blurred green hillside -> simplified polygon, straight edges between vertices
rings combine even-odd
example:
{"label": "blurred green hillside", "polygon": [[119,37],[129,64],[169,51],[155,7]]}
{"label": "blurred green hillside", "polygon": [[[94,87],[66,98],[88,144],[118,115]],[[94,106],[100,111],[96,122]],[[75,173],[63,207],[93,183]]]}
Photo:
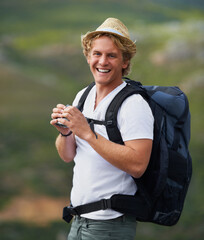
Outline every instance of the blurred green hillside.
{"label": "blurred green hillside", "polygon": [[[47,213],[53,211],[53,206],[57,206],[61,209],[67,203],[71,186],[73,164],[66,164],[62,162],[56,152],[54,144],[58,132],[49,124],[52,108],[58,103],[72,103],[75,94],[93,80],[80,45],[80,36],[90,30],[94,30],[108,17],[115,17],[120,19],[128,26],[132,39],[137,41],[137,53],[133,61],[132,71],[129,77],[142,82],[145,85],[178,85],[187,95],[189,99],[192,118],[192,134],[190,148],[193,161],[193,177],[179,224],[171,228],[162,227],[146,223],[138,223],[137,239],[146,240],[164,239],[169,240],[201,240],[204,234],[204,194],[203,190],[204,176],[204,165],[202,159],[204,155],[204,115],[203,111],[204,97],[204,4],[203,0],[151,0],[105,0],[101,1],[90,0],[0,0],[0,178],[0,240],[19,240],[36,239],[65,240],[69,226],[59,218],[50,218],[43,222],[45,213],[42,206],[42,196],[46,205]],[[30,207],[27,203],[36,204],[35,213],[39,216],[36,221],[30,212]]]}

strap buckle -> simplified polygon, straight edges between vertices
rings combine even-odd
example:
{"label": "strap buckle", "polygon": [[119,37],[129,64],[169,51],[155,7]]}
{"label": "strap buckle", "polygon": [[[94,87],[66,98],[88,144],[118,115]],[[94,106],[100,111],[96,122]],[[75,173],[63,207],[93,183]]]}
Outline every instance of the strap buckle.
{"label": "strap buckle", "polygon": [[113,125],[113,120],[110,120],[106,121],[106,126],[110,126]]}
{"label": "strap buckle", "polygon": [[75,209],[71,206],[66,206],[68,207],[64,207],[63,210],[63,217],[62,218],[68,223],[70,223],[74,215],[78,215]]}
{"label": "strap buckle", "polygon": [[102,199],[101,202],[101,206],[102,210],[110,209],[111,207],[111,200],[109,199]]}

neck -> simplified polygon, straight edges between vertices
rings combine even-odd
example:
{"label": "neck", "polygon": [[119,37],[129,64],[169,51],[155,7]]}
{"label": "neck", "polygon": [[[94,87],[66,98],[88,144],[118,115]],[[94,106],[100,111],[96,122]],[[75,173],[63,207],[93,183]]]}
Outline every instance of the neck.
{"label": "neck", "polygon": [[99,84],[96,83],[96,92],[95,107],[96,108],[100,102],[104,98],[111,92],[116,88],[123,83],[122,79],[118,84],[112,85],[110,86]]}

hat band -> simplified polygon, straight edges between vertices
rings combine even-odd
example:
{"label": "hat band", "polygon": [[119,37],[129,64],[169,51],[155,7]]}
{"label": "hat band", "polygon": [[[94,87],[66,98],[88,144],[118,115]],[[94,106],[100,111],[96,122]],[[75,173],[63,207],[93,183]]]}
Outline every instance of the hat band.
{"label": "hat band", "polygon": [[101,31],[113,33],[117,34],[121,36],[126,37],[121,33],[119,32],[114,29],[108,28],[101,28],[103,29],[98,29],[95,31]]}

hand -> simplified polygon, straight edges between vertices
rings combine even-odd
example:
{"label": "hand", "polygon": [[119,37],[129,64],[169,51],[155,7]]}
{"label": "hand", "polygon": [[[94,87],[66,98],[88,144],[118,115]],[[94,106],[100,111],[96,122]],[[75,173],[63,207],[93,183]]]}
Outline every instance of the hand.
{"label": "hand", "polygon": [[85,140],[89,138],[91,133],[91,136],[93,133],[87,121],[87,120],[81,112],[81,111],[77,109],[78,108],[71,106],[69,106],[65,108],[61,116],[64,117],[59,121],[63,124],[64,124],[69,127],[69,131],[70,130],[76,135],[81,138]]}
{"label": "hand", "polygon": [[52,120],[50,122],[51,125],[55,126],[58,131],[65,135],[69,133],[70,131],[68,126],[67,126],[66,122],[68,122],[67,119],[64,125],[66,125],[67,127],[68,128],[61,127],[55,124],[59,122],[62,123],[61,121],[63,117],[62,115],[66,106],[62,104],[58,104],[55,109],[54,107],[53,110],[53,111],[51,115]]}

